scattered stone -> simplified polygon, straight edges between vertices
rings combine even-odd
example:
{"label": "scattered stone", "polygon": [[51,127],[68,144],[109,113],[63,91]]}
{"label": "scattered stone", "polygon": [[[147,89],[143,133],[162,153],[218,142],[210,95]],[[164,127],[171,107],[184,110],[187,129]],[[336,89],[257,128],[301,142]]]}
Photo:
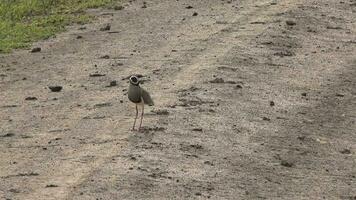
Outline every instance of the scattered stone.
{"label": "scattered stone", "polygon": [[189,5],[189,6],[184,7],[187,9],[192,9],[193,7]]}
{"label": "scattered stone", "polygon": [[34,53],[42,51],[41,50],[41,48],[40,47],[36,47],[34,48],[29,52]]}
{"label": "scattered stone", "polygon": [[58,187],[58,185],[53,184],[49,184],[45,186],[47,187],[45,188],[49,188]]}
{"label": "scattered stone", "polygon": [[270,105],[271,107],[275,106],[275,105],[274,101],[270,101]]}
{"label": "scattered stone", "polygon": [[339,26],[331,26],[329,25],[325,28],[330,29],[339,30],[343,28]]}
{"label": "scattered stone", "polygon": [[349,149],[342,149],[344,150],[340,151],[340,153],[345,154],[351,154],[351,150]]}
{"label": "scattered stone", "polygon": [[249,23],[251,24],[266,24],[266,22],[260,21],[256,21],[254,22]]}
{"label": "scattered stone", "polygon": [[295,26],[296,24],[296,22],[291,20],[287,20],[286,23],[288,26]]}
{"label": "scattered stone", "polygon": [[106,87],[113,87],[117,86],[117,82],[118,81],[115,80],[111,81],[109,85]]}
{"label": "scattered stone", "polygon": [[196,12],[194,12],[192,16],[198,16],[198,13]]}
{"label": "scattered stone", "polygon": [[239,84],[235,86],[235,89],[242,89],[242,86]]}
{"label": "scattered stone", "polygon": [[111,25],[109,24],[105,25],[104,27],[100,28],[100,31],[109,31],[111,29]]}
{"label": "scattered stone", "polygon": [[107,103],[103,103],[95,104],[94,106],[95,108],[108,107],[112,106],[112,104],[108,102]]}
{"label": "scattered stone", "polygon": [[0,136],[3,137],[12,137],[16,135],[13,133],[7,133],[7,134]]}
{"label": "scattered stone", "polygon": [[282,160],[281,163],[282,166],[287,167],[293,167],[294,165],[294,163],[286,161],[287,160]]}
{"label": "scattered stone", "polygon": [[276,56],[283,57],[289,57],[295,55],[293,53],[287,50],[284,51],[278,52],[277,51],[274,55]]}
{"label": "scattered stone", "polygon": [[270,121],[270,118],[265,117],[261,118],[265,121]]}
{"label": "scattered stone", "polygon": [[111,57],[108,55],[104,55],[99,58],[103,59],[109,59]]}
{"label": "scattered stone", "polygon": [[169,115],[169,114],[168,110],[162,109],[164,110],[153,110],[152,112],[156,114],[157,115]]}
{"label": "scattered stone", "polygon": [[106,76],[106,74],[95,73],[93,74],[89,74],[89,77],[99,77]]}
{"label": "scattered stone", "polygon": [[11,108],[18,107],[18,105],[5,105],[0,107],[4,108]]}
{"label": "scattered stone", "polygon": [[155,127],[151,128],[152,127],[148,128],[148,131],[163,131],[167,129],[163,127]]}
{"label": "scattered stone", "polygon": [[223,78],[215,78],[215,79],[208,82],[212,83],[224,83],[225,82]]}
{"label": "scattered stone", "polygon": [[17,189],[13,189],[13,188],[9,190],[9,192],[14,193],[19,193],[21,192]]}
{"label": "scattered stone", "polygon": [[224,83],[231,84],[236,84],[238,82],[234,81],[227,81]]}
{"label": "scattered stone", "polygon": [[91,119],[105,119],[107,117],[103,116],[95,116]]}
{"label": "scattered stone", "polygon": [[37,100],[37,98],[35,97],[26,97],[25,100],[32,101]]}
{"label": "scattered stone", "polygon": [[210,161],[204,161],[204,164],[211,165],[209,166],[214,166],[214,164]]}
{"label": "scattered stone", "polygon": [[305,140],[305,136],[298,136],[297,139],[303,141]]}
{"label": "scattered stone", "polygon": [[63,87],[61,86],[50,86],[48,87],[51,91],[52,92],[60,92],[61,91]]}
{"label": "scattered stone", "polygon": [[120,5],[116,5],[115,7],[114,5],[114,10],[123,10],[124,8],[124,6]]}

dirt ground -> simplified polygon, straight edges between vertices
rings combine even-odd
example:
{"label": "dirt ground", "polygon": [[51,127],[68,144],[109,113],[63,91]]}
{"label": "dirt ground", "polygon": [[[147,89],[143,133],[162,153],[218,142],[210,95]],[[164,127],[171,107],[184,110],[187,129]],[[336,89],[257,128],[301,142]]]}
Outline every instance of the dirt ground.
{"label": "dirt ground", "polygon": [[[123,10],[89,10],[100,18],[92,24],[71,26],[68,31],[54,38],[36,43],[33,47],[42,47],[42,52],[32,53],[27,50],[19,50],[9,55],[0,55],[0,150],[0,199],[22,200],[37,199],[273,199],[356,199],[356,1],[314,0],[196,0],[139,0],[126,3]],[[128,75],[141,74],[144,81],[143,87],[150,91],[156,103],[155,107],[146,107],[143,132],[130,131],[135,112],[134,105],[127,100]],[[51,92],[48,86],[63,86],[61,92]],[[111,30],[99,31],[107,24],[111,25]]]}

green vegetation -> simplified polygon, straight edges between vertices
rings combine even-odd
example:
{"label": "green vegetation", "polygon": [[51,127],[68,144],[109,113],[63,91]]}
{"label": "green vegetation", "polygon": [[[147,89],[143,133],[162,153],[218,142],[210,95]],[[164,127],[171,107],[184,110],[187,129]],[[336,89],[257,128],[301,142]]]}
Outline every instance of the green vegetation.
{"label": "green vegetation", "polygon": [[9,52],[13,49],[27,47],[33,42],[40,39],[45,39],[52,36],[56,33],[64,30],[65,26],[74,23],[80,23],[80,24],[88,22],[93,17],[86,14],[84,11],[89,8],[94,8],[102,6],[114,5],[117,0],[0,0],[0,52]]}

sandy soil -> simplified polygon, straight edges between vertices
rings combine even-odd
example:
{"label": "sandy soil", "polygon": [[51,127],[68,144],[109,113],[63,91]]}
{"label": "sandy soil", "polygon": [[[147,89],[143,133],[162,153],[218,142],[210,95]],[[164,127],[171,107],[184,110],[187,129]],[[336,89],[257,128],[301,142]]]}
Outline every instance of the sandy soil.
{"label": "sandy soil", "polygon": [[[69,27],[69,31],[49,40],[36,43],[33,47],[42,47],[42,52],[33,53],[23,49],[7,55],[0,55],[0,149],[0,199],[229,199],[356,199],[356,0],[257,0],[253,1],[185,0],[139,0],[126,4],[123,10],[96,10],[88,11],[100,16],[94,24]],[[156,103],[156,107],[146,107],[143,132],[130,132],[135,110],[126,97],[128,84],[127,77],[131,74],[142,74],[144,82],[143,87],[150,91]],[[48,86],[63,86],[61,92],[51,92]],[[99,31],[107,24],[111,25],[111,30]]]}

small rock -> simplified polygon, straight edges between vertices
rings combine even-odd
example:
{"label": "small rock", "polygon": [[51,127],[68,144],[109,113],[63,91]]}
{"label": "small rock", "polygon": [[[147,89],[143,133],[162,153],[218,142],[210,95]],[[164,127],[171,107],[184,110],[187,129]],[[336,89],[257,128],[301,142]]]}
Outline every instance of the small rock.
{"label": "small rock", "polygon": [[339,30],[343,28],[339,26],[331,26],[329,25],[325,28],[330,29]]}
{"label": "small rock", "polygon": [[292,167],[295,165],[291,162],[289,162],[285,160],[282,160],[281,163],[282,166],[287,167]]}
{"label": "small rock", "polygon": [[297,23],[291,20],[287,20],[286,23],[288,26],[295,26],[296,24]]}
{"label": "small rock", "polygon": [[95,73],[93,74],[89,74],[89,77],[97,77],[106,76],[106,74]]}
{"label": "small rock", "polygon": [[112,87],[117,86],[117,81],[114,80],[110,82],[109,86],[106,87]]}
{"label": "small rock", "polygon": [[80,35],[79,35],[75,38],[77,39],[81,39],[84,38]]}
{"label": "small rock", "polygon": [[13,188],[9,190],[9,192],[14,193],[19,193],[21,192],[17,189],[13,189]]}
{"label": "small rock", "polygon": [[242,86],[239,84],[235,86],[235,89],[242,89]]}
{"label": "small rock", "polygon": [[109,24],[105,25],[104,27],[100,28],[100,31],[109,31],[111,29],[111,25]]}
{"label": "small rock", "polygon": [[111,57],[108,55],[104,55],[99,58],[103,59],[109,59]]}
{"label": "small rock", "polygon": [[114,10],[123,10],[124,8],[124,7],[120,5],[116,5],[114,8]]}
{"label": "small rock", "polygon": [[61,86],[50,86],[48,87],[51,91],[52,92],[60,92],[61,91],[63,87]]}
{"label": "small rock", "polygon": [[275,106],[275,105],[274,101],[270,101],[270,105],[271,107],[274,106]]}
{"label": "small rock", "polygon": [[147,5],[145,4],[140,8],[147,8]]}
{"label": "small rock", "polygon": [[276,56],[283,57],[289,57],[295,55],[293,53],[287,50],[284,51],[278,52],[277,51],[274,55]]}
{"label": "small rock", "polygon": [[7,133],[7,134],[0,136],[1,137],[12,137],[16,135],[13,133]]}
{"label": "small rock", "polygon": [[270,121],[270,118],[265,117],[261,118],[265,121]]}
{"label": "small rock", "polygon": [[204,130],[201,128],[193,128],[192,131],[202,132]]}
{"label": "small rock", "polygon": [[203,195],[199,192],[196,192],[195,194],[196,196],[200,196]]}
{"label": "small rock", "polygon": [[349,149],[342,149],[344,150],[340,151],[340,153],[345,154],[351,154],[351,150]]}
{"label": "small rock", "polygon": [[108,102],[107,103],[103,103],[95,104],[94,106],[95,108],[108,107],[112,106],[112,104]]}
{"label": "small rock", "polygon": [[305,140],[305,136],[298,136],[297,139],[303,141]]}
{"label": "small rock", "polygon": [[184,7],[187,9],[192,9],[193,7],[189,5],[189,6]]}
{"label": "small rock", "polygon": [[58,187],[58,185],[53,184],[49,184],[45,186],[47,187],[46,188],[54,187]]}
{"label": "small rock", "polygon": [[306,95],[307,97],[307,93],[304,92],[300,94],[305,97]]}
{"label": "small rock", "polygon": [[346,95],[339,93],[337,93],[336,96],[339,97],[344,97]]}
{"label": "small rock", "polygon": [[196,12],[194,12],[192,16],[198,16],[198,13]]}
{"label": "small rock", "polygon": [[42,51],[41,50],[41,48],[40,47],[36,47],[34,48],[29,52],[34,53]]}
{"label": "small rock", "polygon": [[154,128],[148,127],[150,128],[145,128],[147,129],[143,128],[144,131],[164,131],[167,129],[163,127],[152,127]]}
{"label": "small rock", "polygon": [[163,109],[165,110],[157,110],[151,111],[154,113],[158,115],[169,115],[169,114],[168,110]]}
{"label": "small rock", "polygon": [[236,81],[227,81],[224,83],[231,84],[236,84]]}
{"label": "small rock", "polygon": [[215,78],[215,79],[208,82],[212,83],[224,83],[225,82],[223,78]]}
{"label": "small rock", "polygon": [[32,101],[37,100],[37,98],[35,97],[26,97],[25,100]]}
{"label": "small rock", "polygon": [[210,161],[204,161],[204,165],[205,164],[213,166],[215,165]]}

